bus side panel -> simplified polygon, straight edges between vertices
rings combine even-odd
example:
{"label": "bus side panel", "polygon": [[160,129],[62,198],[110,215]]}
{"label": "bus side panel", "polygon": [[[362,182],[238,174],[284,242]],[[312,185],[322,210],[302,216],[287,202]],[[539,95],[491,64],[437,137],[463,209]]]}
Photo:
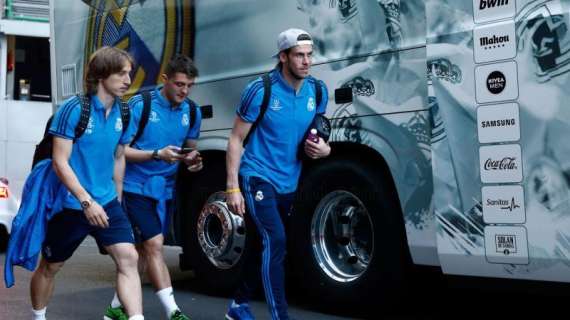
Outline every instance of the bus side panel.
{"label": "bus side panel", "polygon": [[437,223],[437,242],[442,268],[445,273],[552,281],[570,281],[570,216],[569,151],[567,139],[570,133],[570,115],[565,104],[568,97],[570,39],[566,31],[570,23],[570,1],[492,1],[482,0],[470,2],[450,1],[428,1],[428,65],[431,103],[438,135],[433,142],[434,205]]}

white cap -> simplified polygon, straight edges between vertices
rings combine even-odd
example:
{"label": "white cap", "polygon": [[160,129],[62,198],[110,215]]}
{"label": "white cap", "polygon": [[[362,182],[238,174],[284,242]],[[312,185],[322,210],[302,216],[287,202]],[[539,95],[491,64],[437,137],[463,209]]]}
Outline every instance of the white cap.
{"label": "white cap", "polygon": [[278,52],[273,57],[277,57],[281,51],[283,51],[299,45],[313,45],[313,40],[309,33],[301,29],[291,28],[280,33],[277,40],[277,44]]}

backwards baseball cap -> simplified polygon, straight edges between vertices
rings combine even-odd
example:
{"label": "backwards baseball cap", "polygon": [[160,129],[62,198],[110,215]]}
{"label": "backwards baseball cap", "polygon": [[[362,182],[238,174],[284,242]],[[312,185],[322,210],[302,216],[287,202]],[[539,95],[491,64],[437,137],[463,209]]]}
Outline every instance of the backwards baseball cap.
{"label": "backwards baseball cap", "polygon": [[280,33],[278,37],[277,42],[278,52],[273,57],[277,57],[281,51],[283,51],[299,45],[313,45],[313,41],[309,33],[303,30],[294,28],[290,28]]}

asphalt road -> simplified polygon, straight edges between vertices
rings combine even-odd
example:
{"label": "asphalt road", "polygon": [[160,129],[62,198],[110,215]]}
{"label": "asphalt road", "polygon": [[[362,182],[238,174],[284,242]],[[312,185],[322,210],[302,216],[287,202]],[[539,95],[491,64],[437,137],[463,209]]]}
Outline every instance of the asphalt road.
{"label": "asphalt road", "polygon": [[[438,269],[420,268],[413,273],[412,286],[389,309],[371,306],[370,310],[355,310],[350,306],[320,306],[295,296],[295,292],[288,292],[291,316],[295,319],[309,320],[384,319],[391,320],[458,319],[551,319],[566,318],[570,296],[570,285],[521,282],[475,278],[454,278],[441,275]],[[93,240],[89,237],[59,273],[53,298],[48,308],[48,320],[100,319],[114,292],[114,266],[109,257],[100,255]],[[222,320],[229,301],[229,297],[209,296],[195,289],[192,272],[178,270],[178,255],[181,249],[168,246],[165,250],[166,260],[171,273],[177,302],[194,320]],[[30,320],[31,315],[28,289],[31,273],[17,266],[15,270],[17,284],[9,290],[0,284],[0,320]],[[145,319],[164,319],[163,310],[147,279],[143,279],[143,291]],[[258,320],[270,319],[264,301],[254,301],[251,306]],[[0,254],[0,262],[3,276],[4,255]],[[375,292],[364,292],[363,295],[373,295]]]}
{"label": "asphalt road", "polygon": [[[54,295],[48,307],[48,320],[102,319],[102,315],[113,296],[114,288],[114,265],[109,257],[100,255],[93,240],[89,236],[75,254],[66,264],[58,275]],[[230,298],[210,296],[197,292],[193,290],[192,277],[192,272],[181,272],[178,267],[178,256],[180,249],[176,247],[166,247],[165,252],[166,260],[172,276],[176,299],[179,306],[194,320],[223,319]],[[15,267],[16,285],[8,290],[4,285],[0,285],[0,319],[11,320],[31,320],[31,306],[29,300],[29,283],[32,273],[22,268]],[[153,292],[152,287],[147,279],[143,279],[143,294],[145,319],[164,319],[163,309]],[[304,307],[290,306],[290,315],[297,319],[324,319],[339,320],[356,318],[336,316],[308,310]],[[258,319],[270,319],[264,301],[254,301],[252,305],[253,310]],[[0,258],[2,273],[5,257],[3,253]]]}

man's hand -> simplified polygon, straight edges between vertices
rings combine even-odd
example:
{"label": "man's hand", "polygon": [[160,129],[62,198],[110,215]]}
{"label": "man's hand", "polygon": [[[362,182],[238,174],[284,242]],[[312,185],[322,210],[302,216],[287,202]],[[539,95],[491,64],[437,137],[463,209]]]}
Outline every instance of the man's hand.
{"label": "man's hand", "polygon": [[307,156],[312,159],[317,159],[321,158],[326,157],[330,154],[331,150],[330,146],[321,138],[319,136],[319,140],[317,144],[309,140],[305,140],[304,150]]}
{"label": "man's hand", "polygon": [[88,208],[84,209],[84,213],[87,219],[92,226],[96,226],[102,228],[106,228],[109,226],[108,217],[104,210],[97,202],[93,201]]}
{"label": "man's hand", "polygon": [[239,215],[243,217],[245,213],[245,202],[243,196],[241,192],[233,192],[231,193],[226,193],[226,202],[230,210],[234,213]]}
{"label": "man's hand", "polygon": [[191,152],[187,154],[186,154],[183,160],[188,167],[188,170],[192,172],[196,172],[201,170],[203,168],[203,164],[202,159],[200,153],[196,150],[195,150]]}
{"label": "man's hand", "polygon": [[158,155],[160,159],[166,162],[170,163],[174,163],[182,159],[183,159],[183,155],[179,154],[180,147],[170,145],[163,148],[158,151]]}

